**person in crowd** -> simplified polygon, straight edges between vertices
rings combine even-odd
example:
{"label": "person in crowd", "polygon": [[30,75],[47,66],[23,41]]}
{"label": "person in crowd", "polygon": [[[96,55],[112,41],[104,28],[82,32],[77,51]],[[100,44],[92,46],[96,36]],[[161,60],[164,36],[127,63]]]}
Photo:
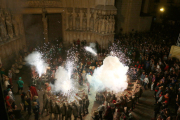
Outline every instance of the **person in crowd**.
{"label": "person in crowd", "polygon": [[104,119],[109,120],[113,120],[113,114],[110,106],[109,106],[106,111],[104,117]]}
{"label": "person in crowd", "polygon": [[14,101],[15,101],[15,99],[11,89],[9,88],[6,90],[8,91],[8,95],[10,98],[11,99]]}
{"label": "person in crowd", "polygon": [[149,83],[149,80],[147,74],[144,79],[144,88],[146,91],[146,87]]}
{"label": "person in crowd", "polygon": [[19,90],[21,90],[21,94],[23,92],[23,88],[24,82],[23,82],[21,77],[20,76],[18,82],[17,80],[18,88],[18,92],[17,92],[19,95]]}
{"label": "person in crowd", "polygon": [[[24,119],[23,114],[22,116],[23,106],[24,105],[20,104],[21,108],[22,109],[18,109],[16,104],[14,109],[12,109],[12,108],[8,110],[9,117],[10,115],[13,119],[22,120]],[[13,116],[14,117],[12,117],[12,116]]]}
{"label": "person in crowd", "polygon": [[39,120],[39,106],[37,102],[33,102],[33,111],[35,118],[35,120]]}
{"label": "person in crowd", "polygon": [[28,98],[28,96],[25,96],[24,99],[24,109],[25,113],[27,108],[28,112],[29,117],[31,114],[31,106],[32,108],[31,103],[31,98]]}
{"label": "person in crowd", "polygon": [[98,111],[94,111],[94,116],[92,116],[93,120],[99,120],[99,118]]}
{"label": "person in crowd", "polygon": [[33,86],[29,86],[29,89],[33,99],[34,96],[38,96],[38,94],[36,88]]}
{"label": "person in crowd", "polygon": [[141,85],[143,85],[144,84],[145,72],[143,72],[140,79],[141,81]]}
{"label": "person in crowd", "polygon": [[77,120],[78,116],[78,108],[76,104],[75,105],[75,100],[72,105],[72,111],[74,118],[74,120]]}
{"label": "person in crowd", "polygon": [[13,85],[12,82],[12,71],[10,69],[8,73],[9,81],[10,85],[12,86]]}
{"label": "person in crowd", "polygon": [[10,84],[9,83],[9,79],[6,75],[4,83],[4,87],[7,89]]}

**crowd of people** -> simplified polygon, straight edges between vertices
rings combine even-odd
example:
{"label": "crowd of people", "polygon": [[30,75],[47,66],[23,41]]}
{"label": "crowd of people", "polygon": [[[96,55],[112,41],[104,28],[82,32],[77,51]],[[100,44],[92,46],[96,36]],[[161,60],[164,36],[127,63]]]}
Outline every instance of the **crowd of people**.
{"label": "crowd of people", "polygon": [[[4,94],[5,101],[8,114],[11,119],[23,119],[21,112],[27,110],[29,116],[34,112],[35,120],[40,119],[39,115],[43,116],[45,110],[47,116],[48,114],[50,119],[69,119],[73,116],[74,120],[78,118],[83,119],[82,115],[84,116],[88,111],[89,102],[88,95],[90,91],[90,86],[86,78],[86,74],[93,74],[94,69],[102,65],[102,61],[111,50],[104,50],[100,49],[98,44],[98,54],[97,58],[94,58],[88,54],[83,52],[83,46],[87,44],[84,40],[82,46],[79,40],[76,43],[75,40],[72,48],[75,53],[75,60],[77,64],[74,69],[72,77],[78,80],[80,85],[84,85],[87,84],[88,88],[88,92],[84,92],[79,96],[81,100],[67,104],[66,99],[61,93],[55,95],[50,92],[52,90],[48,83],[54,84],[55,80],[55,73],[59,66],[65,66],[64,62],[68,56],[65,52],[65,48],[62,44],[38,47],[30,50],[21,50],[18,57],[7,74],[6,73],[2,63],[0,64],[1,72],[1,82],[5,89]],[[162,120],[171,120],[174,116],[176,120],[180,119],[180,90],[179,77],[180,67],[179,69],[180,62],[178,59],[169,57],[168,55],[172,44],[173,44],[174,36],[172,32],[168,33],[164,26],[160,33],[155,30],[151,32],[142,33],[124,34],[115,39],[113,44],[116,44],[120,52],[124,54],[125,58],[120,58],[124,64],[129,66],[129,72],[127,73],[129,77],[129,84],[131,84],[131,80],[135,81],[132,89],[124,91],[121,95],[113,94],[113,92],[106,91],[98,92],[96,95],[96,101],[102,103],[94,113],[93,119],[96,120],[103,119],[110,120],[122,119],[120,120],[133,119],[131,112],[134,108],[142,94],[142,90],[150,90],[154,91],[154,96],[155,101],[154,106],[154,115],[153,119]],[[25,64],[24,58],[33,51],[43,51],[43,56],[48,64],[50,65],[46,73],[40,78],[34,67],[31,67],[31,83],[28,91],[23,91],[24,82],[22,77],[17,77],[17,75]],[[17,96],[20,92],[21,100],[21,109],[17,109],[14,94],[17,94],[13,88],[13,80],[17,80],[18,89]],[[43,95],[43,108],[40,108],[40,102],[39,102],[37,89],[45,91]]]}
{"label": "crowd of people", "polygon": [[[117,39],[115,41],[116,46],[118,46],[121,52],[131,59],[129,66],[130,68],[128,73],[132,80],[137,80],[137,83],[144,87],[144,91],[148,89],[154,91],[154,96],[155,100],[154,107],[154,117],[151,119],[163,120],[180,119],[179,115],[180,105],[180,99],[179,94],[180,88],[179,84],[180,68],[179,69],[180,62],[177,58],[172,58],[168,56],[171,46],[176,43],[177,37],[175,39],[171,32],[167,32],[167,29],[160,31],[153,30],[153,32],[143,33],[128,34],[122,35]],[[111,99],[108,103],[112,104],[111,111],[115,111],[114,110],[113,105],[118,112],[120,110],[118,119],[126,119],[121,117],[127,112],[123,109],[128,106],[128,102],[120,106],[124,107],[121,109],[116,106],[117,99]],[[109,113],[109,116],[115,116],[107,109],[103,111],[105,113]],[[102,99],[101,102],[105,98],[101,92],[98,99]],[[99,112],[100,119],[102,115],[102,111],[100,107]],[[126,101],[125,98],[119,99],[123,102]],[[98,114],[97,109],[96,114]]]}

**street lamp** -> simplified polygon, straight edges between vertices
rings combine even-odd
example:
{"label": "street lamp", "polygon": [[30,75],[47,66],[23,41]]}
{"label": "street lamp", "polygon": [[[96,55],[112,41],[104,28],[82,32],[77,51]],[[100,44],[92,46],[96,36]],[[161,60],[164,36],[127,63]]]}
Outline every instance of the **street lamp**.
{"label": "street lamp", "polygon": [[163,9],[165,8],[160,8],[160,12],[162,13],[162,17],[161,17],[163,21],[163,16],[164,18],[163,14],[165,10]]}
{"label": "street lamp", "polygon": [[164,8],[160,8],[160,11],[163,12],[164,12]]}

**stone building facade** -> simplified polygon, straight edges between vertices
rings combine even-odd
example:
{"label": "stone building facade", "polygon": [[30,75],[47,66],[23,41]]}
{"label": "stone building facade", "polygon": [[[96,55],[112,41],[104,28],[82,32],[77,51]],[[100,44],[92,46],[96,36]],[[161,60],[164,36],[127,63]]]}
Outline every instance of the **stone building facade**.
{"label": "stone building facade", "polygon": [[0,56],[4,67],[10,67],[5,63],[13,62],[14,58],[18,55],[19,51],[23,48],[23,46],[32,41],[26,41],[23,20],[23,15],[30,14],[37,14],[42,15],[42,17],[44,40],[43,41],[48,42],[48,19],[47,14],[51,14],[60,13],[62,17],[62,36],[64,44],[68,45],[79,39],[80,41],[85,40],[88,42],[98,42],[100,46],[105,48],[108,46],[109,42],[113,42],[114,38],[115,26],[115,15],[117,14],[117,10],[114,5],[115,0],[0,0]]}
{"label": "stone building facade", "polygon": [[[140,32],[149,31],[151,26],[152,18],[153,17],[148,14],[149,13],[149,9],[150,1],[148,0],[116,0],[116,1],[115,5],[117,9],[116,24],[116,33],[123,33],[136,32],[134,31]],[[144,14],[141,14],[142,13]]]}
{"label": "stone building facade", "polygon": [[18,56],[19,52],[26,44],[25,37],[24,33],[23,20],[22,14],[16,13],[13,10],[9,9],[8,5],[6,0],[0,0],[0,58],[2,62],[4,68],[6,68],[10,67],[11,64],[9,63],[14,63],[15,58]]}
{"label": "stone building facade", "polygon": [[22,0],[21,6],[24,8],[22,14],[43,14],[42,21],[43,19],[44,29],[44,37],[46,42],[48,42],[48,30],[47,19],[49,19],[45,17],[45,14],[61,13],[62,15],[62,29],[63,35],[62,37],[66,45],[67,44],[72,44],[74,40],[76,40],[75,41],[79,39],[80,41],[85,40],[88,42],[96,42],[96,41],[103,47],[107,47],[109,42],[112,42],[114,38],[115,26],[115,21],[114,17],[117,13],[117,10],[114,5],[114,0],[30,0],[23,2]]}

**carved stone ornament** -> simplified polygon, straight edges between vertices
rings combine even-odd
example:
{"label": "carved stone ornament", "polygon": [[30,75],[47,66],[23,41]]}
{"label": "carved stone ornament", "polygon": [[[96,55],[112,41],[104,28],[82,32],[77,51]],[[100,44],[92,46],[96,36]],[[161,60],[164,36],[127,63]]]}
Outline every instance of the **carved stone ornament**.
{"label": "carved stone ornament", "polygon": [[91,14],[90,23],[90,31],[93,31],[94,27],[94,18]]}
{"label": "carved stone ornament", "polygon": [[6,28],[5,19],[4,11],[1,9],[0,10],[0,34],[2,41],[6,41],[7,37],[7,32]]}
{"label": "carved stone ornament", "polygon": [[13,28],[14,26],[14,32],[16,37],[19,36],[19,25],[17,21],[16,20],[15,15],[13,15],[12,18]]}
{"label": "carved stone ornament", "polygon": [[72,14],[70,14],[68,19],[69,25],[69,30],[72,30],[73,28],[73,18]]}
{"label": "carved stone ornament", "polygon": [[75,18],[76,30],[79,30],[80,28],[80,18],[78,13],[76,18]]}
{"label": "carved stone ornament", "polygon": [[94,31],[97,32],[98,32],[99,21],[99,17],[97,17],[95,21]]}
{"label": "carved stone ornament", "polygon": [[12,39],[14,35],[12,23],[11,15],[9,11],[8,10],[5,12],[6,18],[6,22],[8,34],[8,36]]}
{"label": "carved stone ornament", "polygon": [[80,13],[80,8],[75,8],[75,12],[78,13]]}
{"label": "carved stone ornament", "polygon": [[29,1],[22,2],[22,7],[61,7],[62,6],[62,2],[60,0],[56,1],[55,0],[49,1],[51,0],[44,0],[46,1],[38,0],[40,1],[36,0],[36,1],[31,0]]}
{"label": "carved stone ornament", "polygon": [[67,8],[68,13],[72,14],[71,13],[73,12],[73,8]]}
{"label": "carved stone ornament", "polygon": [[83,30],[87,30],[87,17],[85,15],[83,18],[83,23],[82,24]]}

